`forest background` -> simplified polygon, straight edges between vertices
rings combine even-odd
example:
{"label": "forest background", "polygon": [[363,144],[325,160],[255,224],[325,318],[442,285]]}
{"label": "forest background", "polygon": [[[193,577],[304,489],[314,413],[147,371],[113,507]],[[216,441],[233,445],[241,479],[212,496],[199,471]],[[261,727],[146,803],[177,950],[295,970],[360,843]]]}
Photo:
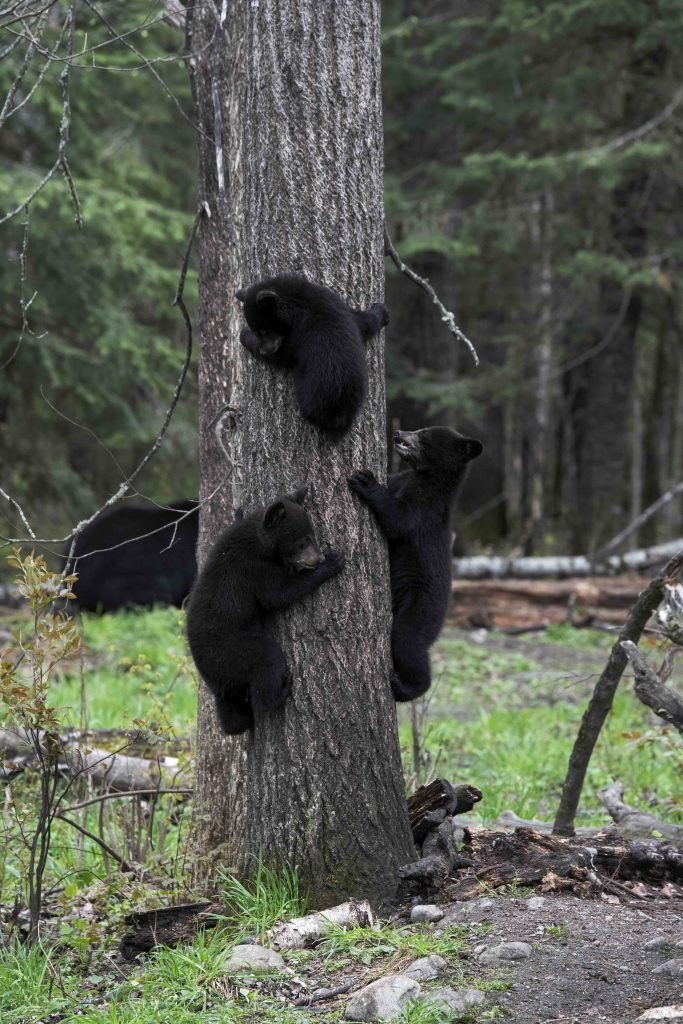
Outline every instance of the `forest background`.
{"label": "forest background", "polygon": [[[389,420],[406,429],[443,422],[484,440],[487,453],[475,464],[457,523],[461,549],[543,553],[593,551],[679,479],[683,463],[682,230],[683,7],[671,0],[596,0],[414,3],[387,0],[382,4],[387,222],[401,255],[430,280],[480,353],[479,368],[447,332],[429,298],[387,264],[387,300],[393,316],[387,335]],[[7,490],[17,498],[38,530],[57,536],[100,505],[148,448],[168,404],[184,353],[184,325],[172,302],[185,243],[196,207],[196,161],[188,79],[181,59],[183,35],[159,16],[159,8],[134,0],[115,11],[118,33],[144,25],[132,40],[90,55],[71,74],[70,165],[81,201],[83,228],[76,225],[68,188],[58,174],[24,213],[0,226],[0,454]],[[0,207],[8,212],[32,190],[53,161],[62,108],[59,67],[50,64],[29,102],[4,123],[0,155]],[[197,495],[195,376],[190,375],[162,449],[139,482],[140,490],[158,501]],[[648,522],[631,546],[669,539],[683,533],[681,497]],[[111,38],[108,28],[92,9],[89,45]],[[11,59],[0,63],[0,91],[6,94],[16,70]],[[191,271],[186,297],[195,306],[197,280]]]}

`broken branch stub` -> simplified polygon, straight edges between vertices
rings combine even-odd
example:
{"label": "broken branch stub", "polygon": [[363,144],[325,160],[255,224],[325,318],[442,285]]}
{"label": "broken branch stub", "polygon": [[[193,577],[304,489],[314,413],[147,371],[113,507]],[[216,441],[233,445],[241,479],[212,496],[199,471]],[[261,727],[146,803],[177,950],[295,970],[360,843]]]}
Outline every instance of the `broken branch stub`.
{"label": "broken branch stub", "polygon": [[264,937],[261,944],[269,946],[276,950],[304,948],[319,940],[333,927],[372,927],[375,922],[375,916],[368,901],[351,900],[337,906],[299,918],[295,918],[277,925],[268,931]]}

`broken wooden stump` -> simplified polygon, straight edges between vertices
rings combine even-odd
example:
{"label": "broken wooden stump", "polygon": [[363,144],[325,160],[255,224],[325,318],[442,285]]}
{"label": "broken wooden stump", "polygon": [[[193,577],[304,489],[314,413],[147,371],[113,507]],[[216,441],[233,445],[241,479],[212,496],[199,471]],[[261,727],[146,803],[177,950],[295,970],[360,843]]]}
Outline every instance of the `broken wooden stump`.
{"label": "broken wooden stump", "polygon": [[469,812],[482,798],[482,792],[469,784],[460,784],[454,788],[446,779],[437,779],[428,785],[419,787],[408,801],[409,820],[415,845],[419,848],[430,831],[438,827],[447,817]]}

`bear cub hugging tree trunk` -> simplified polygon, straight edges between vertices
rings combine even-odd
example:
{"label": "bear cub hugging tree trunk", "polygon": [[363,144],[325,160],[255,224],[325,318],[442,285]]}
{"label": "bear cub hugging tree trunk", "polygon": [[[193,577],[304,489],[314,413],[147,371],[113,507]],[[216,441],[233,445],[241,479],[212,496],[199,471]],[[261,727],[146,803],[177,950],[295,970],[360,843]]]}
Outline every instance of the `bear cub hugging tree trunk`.
{"label": "bear cub hugging tree trunk", "polygon": [[335,291],[309,281],[303,276],[285,274],[261,281],[236,293],[236,298],[243,303],[247,326],[241,332],[240,342],[257,358],[292,372],[298,404],[303,416],[335,441],[350,429],[367,396],[366,343],[389,322],[388,310],[382,303],[375,303],[366,311],[353,310]]}
{"label": "bear cub hugging tree trunk", "polygon": [[392,638],[392,690],[397,701],[409,701],[425,693],[431,684],[429,648],[440,632],[447,610],[451,584],[451,513],[465,478],[469,462],[481,454],[483,447],[479,440],[464,437],[447,427],[432,427],[412,432],[397,431],[394,436],[396,450],[410,468],[389,477],[386,486],[381,485],[369,470],[357,471],[349,480],[349,485],[371,509],[388,541],[393,613]]}
{"label": "bear cub hugging tree trunk", "polygon": [[304,598],[326,580],[340,572],[344,564],[344,556],[331,550],[324,554],[319,549],[310,518],[301,506],[308,488],[300,489],[245,517],[240,513],[211,549],[191,595],[187,612],[187,629],[190,648],[199,672],[215,697],[218,716],[225,734],[243,733],[252,727],[254,712],[262,713],[283,705],[291,689],[291,679],[282,650],[266,629],[269,616]]}

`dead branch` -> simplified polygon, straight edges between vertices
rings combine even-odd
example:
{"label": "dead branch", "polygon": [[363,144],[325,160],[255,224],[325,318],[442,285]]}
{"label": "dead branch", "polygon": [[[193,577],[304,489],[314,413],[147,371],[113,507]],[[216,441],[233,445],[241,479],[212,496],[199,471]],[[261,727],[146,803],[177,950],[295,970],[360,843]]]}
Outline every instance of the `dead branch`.
{"label": "dead branch", "polygon": [[385,251],[399,271],[410,279],[426,292],[438,309],[442,320],[451,334],[466,345],[472,355],[475,365],[479,365],[479,357],[473,344],[455,322],[454,314],[445,307],[432,286],[427,279],[423,278],[404,263],[394,246],[385,223],[384,231]]}
{"label": "dead branch", "polygon": [[115,861],[118,863],[122,871],[127,872],[131,870],[131,867],[125,859],[119,854],[100,837],[90,831],[71,819],[65,816],[63,812],[57,811],[54,816],[58,819],[68,824],[80,833],[93,841],[106,853]]}
{"label": "dead branch", "polygon": [[619,547],[621,543],[639,529],[660,510],[676,498],[683,495],[683,480],[662,495],[649,506],[626,527],[598,550],[596,557],[607,554]]}
{"label": "dead branch", "polygon": [[129,791],[116,791],[103,793],[90,799],[65,807],[62,813],[69,813],[105,801],[112,799],[118,799],[130,797],[156,796],[172,794],[175,795],[191,795],[195,791],[191,788],[169,787],[156,787],[158,788],[127,790]]}
{"label": "dead branch", "polygon": [[568,768],[554,825],[554,832],[558,834],[572,834],[575,817],[588,765],[603,724],[612,706],[613,700],[627,662],[626,653],[622,645],[626,641],[638,642],[650,616],[660,604],[664,596],[666,586],[675,581],[683,565],[683,550],[680,550],[666,565],[641,594],[632,608],[612,649],[605,668],[595,686],[593,694],[584,715],[570,756]]}
{"label": "dead branch", "polygon": [[351,990],[356,982],[349,981],[341,985],[333,988],[322,988],[315,990],[308,995],[303,995],[294,1000],[294,1005],[301,1006],[306,1006],[310,1005],[314,1002],[319,1002],[332,999],[339,995],[345,994]]}
{"label": "dead branch", "polygon": [[663,836],[671,840],[680,840],[683,836],[683,826],[664,822],[647,812],[641,811],[623,802],[623,786],[620,782],[616,781],[609,786],[602,789],[598,792],[598,798],[616,824],[620,835],[631,838],[646,838]]}
{"label": "dead branch", "polygon": [[635,644],[630,641],[624,641],[621,645],[633,668],[635,683],[635,691],[640,701],[681,732],[683,732],[683,701],[674,691],[667,687],[649,665],[644,657]]}

